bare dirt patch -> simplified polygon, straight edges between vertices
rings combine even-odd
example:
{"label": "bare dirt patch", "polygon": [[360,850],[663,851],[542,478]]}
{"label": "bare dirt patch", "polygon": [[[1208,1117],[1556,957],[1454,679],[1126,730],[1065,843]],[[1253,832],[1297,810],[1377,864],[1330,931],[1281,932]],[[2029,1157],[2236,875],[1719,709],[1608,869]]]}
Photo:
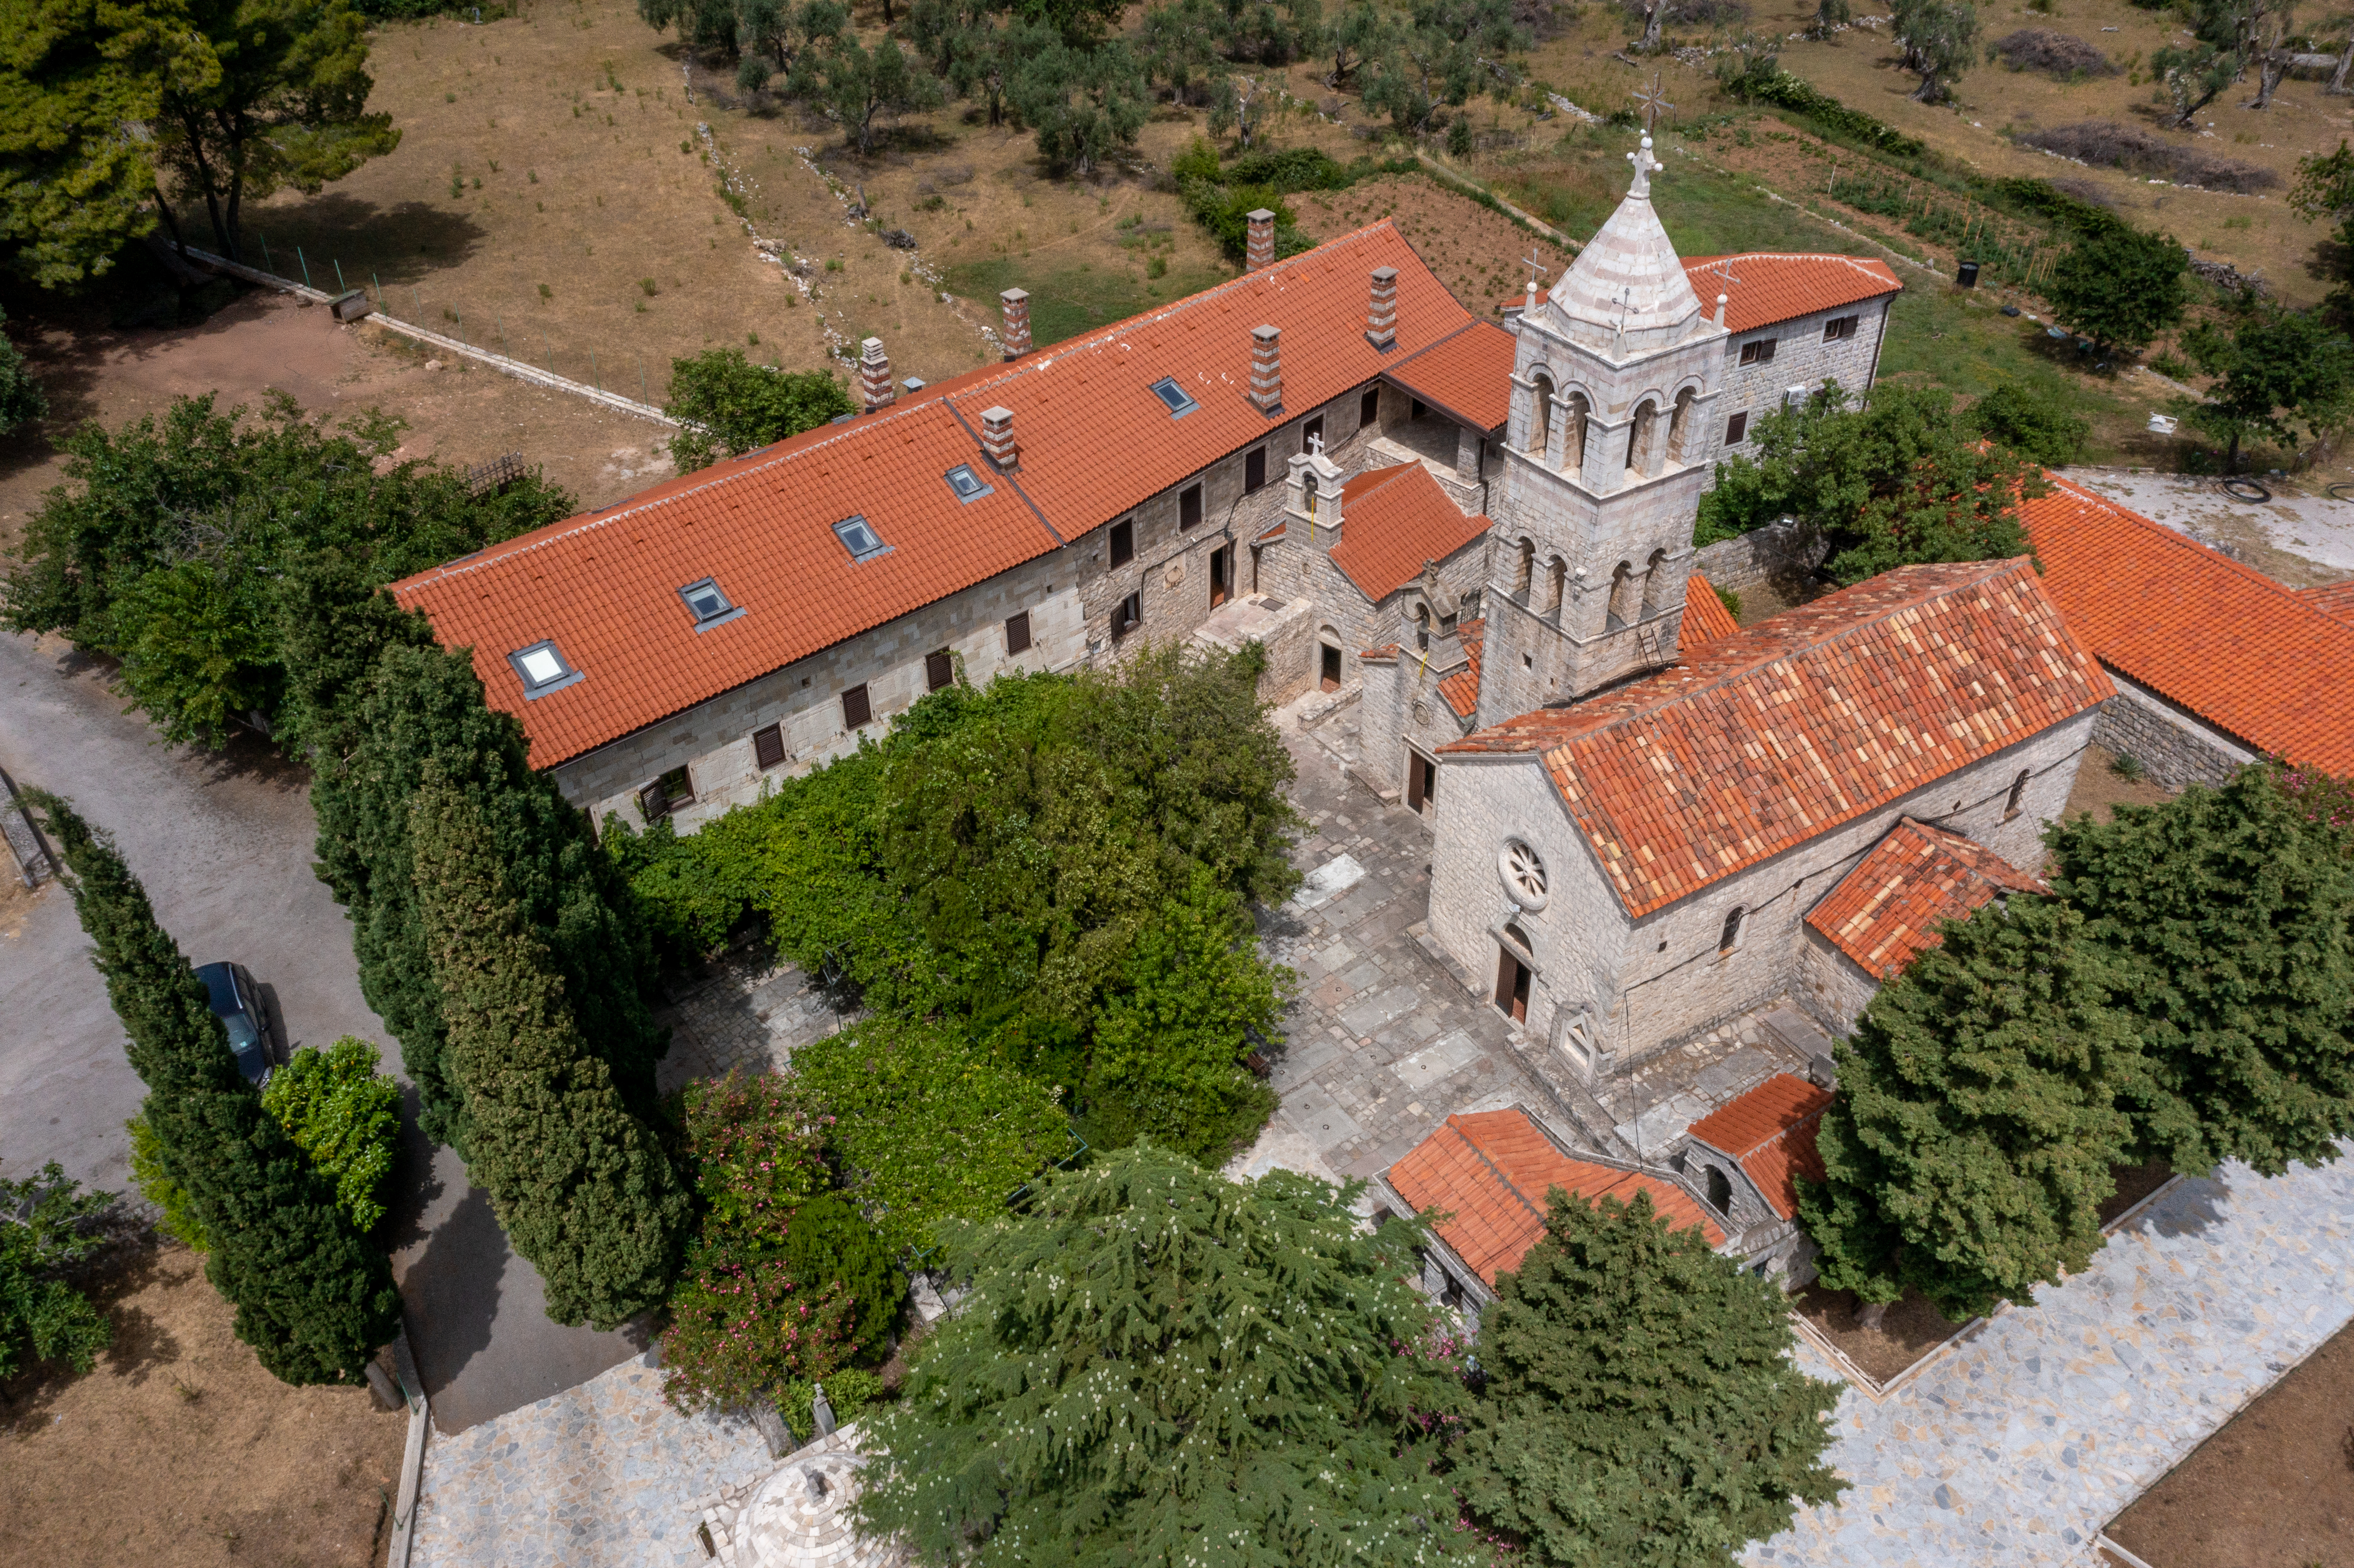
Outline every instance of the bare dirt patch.
{"label": "bare dirt patch", "polygon": [[1858,1298],[1850,1291],[1831,1291],[1814,1284],[1797,1293],[1793,1308],[1876,1383],[1885,1384],[1959,1331],[1963,1325],[1949,1321],[1916,1291],[1910,1290],[1888,1310],[1877,1328],[1865,1328],[1857,1321]]}
{"label": "bare dirt patch", "polygon": [[2217,1563],[2238,1568],[2336,1568],[2354,1561],[2354,1328],[2342,1331],[2242,1411],[2108,1526],[2107,1535],[2156,1568],[2201,1568]]}
{"label": "bare dirt patch", "polygon": [[2146,776],[2132,779],[2115,770],[2116,754],[2100,746],[2090,746],[2084,754],[2071,794],[2062,812],[2064,821],[2088,811],[2099,824],[2110,821],[2116,805],[2155,806],[2171,800],[2174,793]]}
{"label": "bare dirt patch", "polygon": [[180,1247],[141,1254],[104,1288],[116,1340],[92,1373],[80,1378],[24,1375],[0,1391],[0,1560],[18,1563],[103,1563],[130,1568],[244,1564],[367,1565],[379,1561],[406,1434],[406,1414],[381,1411],[365,1389],[290,1388],[269,1375],[231,1332],[232,1312],[204,1279],[200,1259]]}

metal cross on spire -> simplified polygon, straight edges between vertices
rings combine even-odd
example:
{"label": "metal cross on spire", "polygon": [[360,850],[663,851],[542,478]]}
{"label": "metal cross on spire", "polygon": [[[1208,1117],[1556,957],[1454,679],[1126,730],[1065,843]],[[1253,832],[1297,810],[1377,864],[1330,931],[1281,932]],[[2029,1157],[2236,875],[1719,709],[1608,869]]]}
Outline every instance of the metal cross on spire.
{"label": "metal cross on spire", "polygon": [[1643,106],[1647,115],[1646,134],[1655,132],[1658,114],[1661,109],[1672,110],[1677,106],[1664,98],[1661,75],[1655,71],[1654,79],[1648,90],[1638,89],[1630,95],[1639,104]]}
{"label": "metal cross on spire", "polygon": [[1527,284],[1527,309],[1533,311],[1540,279],[1550,271],[1543,264],[1532,243],[1531,257],[1522,259],[1521,263],[1530,270]]}

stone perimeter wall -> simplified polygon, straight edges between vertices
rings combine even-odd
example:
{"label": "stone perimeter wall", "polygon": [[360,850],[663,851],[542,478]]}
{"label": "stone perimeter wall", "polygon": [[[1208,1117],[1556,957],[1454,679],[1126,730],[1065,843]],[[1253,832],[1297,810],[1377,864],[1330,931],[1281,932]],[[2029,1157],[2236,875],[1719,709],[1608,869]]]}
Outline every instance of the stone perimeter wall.
{"label": "stone perimeter wall", "polygon": [[2179,789],[2191,782],[2219,787],[2257,755],[2253,749],[2198,719],[2183,708],[2105,664],[2118,694],[2103,705],[2093,742],[2140,763],[2149,778],[2168,789]]}
{"label": "stone perimeter wall", "polygon": [[1804,583],[1820,567],[1829,554],[1829,540],[1814,530],[1787,519],[1729,539],[1718,541],[1698,550],[1693,567],[1717,588],[1737,594],[1760,584]]}

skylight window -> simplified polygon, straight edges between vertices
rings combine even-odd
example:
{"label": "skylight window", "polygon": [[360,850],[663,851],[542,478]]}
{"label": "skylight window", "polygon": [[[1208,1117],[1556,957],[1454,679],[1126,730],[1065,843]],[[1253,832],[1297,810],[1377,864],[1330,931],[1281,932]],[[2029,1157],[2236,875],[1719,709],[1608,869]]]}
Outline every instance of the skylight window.
{"label": "skylight window", "polygon": [[579,681],[583,673],[569,665],[553,641],[545,641],[509,654],[509,662],[522,682],[526,699],[534,699]]}
{"label": "skylight window", "polygon": [[695,630],[699,632],[734,619],[742,614],[742,609],[733,605],[713,578],[706,578],[679,588],[680,597],[695,619]]}
{"label": "skylight window", "polygon": [[993,493],[993,487],[981,480],[970,465],[960,464],[947,471],[944,477],[960,503],[968,503]]}
{"label": "skylight window", "polygon": [[833,527],[836,535],[856,561],[865,561],[885,552],[888,548],[870,524],[861,515],[854,515],[835,524]]}
{"label": "skylight window", "polygon": [[1151,389],[1169,408],[1172,418],[1181,418],[1199,407],[1194,399],[1182,388],[1173,377],[1165,377],[1152,385]]}

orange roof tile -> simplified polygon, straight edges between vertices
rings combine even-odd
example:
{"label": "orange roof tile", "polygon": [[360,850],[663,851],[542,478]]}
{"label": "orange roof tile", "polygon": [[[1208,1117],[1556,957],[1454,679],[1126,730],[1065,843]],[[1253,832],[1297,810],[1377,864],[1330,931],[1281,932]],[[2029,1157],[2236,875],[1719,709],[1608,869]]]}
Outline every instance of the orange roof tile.
{"label": "orange roof tile", "polygon": [[1511,376],[1517,347],[1512,335],[1492,323],[1474,321],[1458,332],[1384,368],[1384,375],[1416,397],[1468,426],[1490,432],[1506,423],[1510,416]]}
{"label": "orange roof tile", "polygon": [[2053,474],[2052,491],[2020,507],[2050,592],[2078,635],[2103,662],[2257,748],[2344,777],[2354,768],[2354,622],[2330,614],[2325,602],[2295,591],[2199,543]]}
{"label": "orange roof tile", "polygon": [[1361,472],[1343,485],[1341,539],[1330,549],[1331,562],[1375,604],[1418,576],[1426,562],[1441,562],[1482,536],[1491,524],[1483,514],[1465,514],[1419,461],[1411,461]]}
{"label": "orange roof tile", "polygon": [[1701,572],[1694,570],[1688,578],[1685,609],[1679,631],[1679,649],[1687,652],[1705,642],[1734,634],[1740,629],[1732,615]]}
{"label": "orange roof tile", "polygon": [[[1200,293],[1023,358],[931,386],[882,412],[817,430],[650,490],[619,505],[562,522],[391,586],[402,605],[426,611],[444,646],[471,646],[492,704],[523,721],[534,767],[548,768],[1007,569],[1119,517],[1145,499],[1284,427],[1247,402],[1252,327],[1280,327],[1286,408],[1295,416],[1375,378],[1399,358],[1461,331],[1471,319],[1386,221]],[[583,679],[528,702],[505,656],[549,638]],[[1398,346],[1385,356],[1363,340],[1371,270],[1396,268]],[[977,438],[981,409],[1010,408],[1020,467],[1011,477],[990,471]],[[699,634],[676,589],[709,575],[746,614]],[[855,513],[874,523],[890,553],[854,565],[832,526]],[[941,476],[958,463],[971,463],[995,493],[960,505]],[[1150,386],[1173,376],[1199,405],[1173,420]]]}
{"label": "orange roof tile", "polygon": [[1690,660],[1591,700],[1523,715],[1442,748],[1442,753],[1537,752],[1629,915],[1638,917],[2038,733],[2112,696],[2115,689],[2046,595],[2028,559],[1902,567],[1700,647]]}
{"label": "orange roof tile", "polygon": [[1605,1196],[1630,1203],[1638,1192],[1649,1192],[1654,1206],[1674,1228],[1700,1227],[1712,1248],[1723,1244],[1724,1231],[1691,1195],[1670,1181],[1576,1159],[1561,1150],[1524,1110],[1513,1109],[1448,1117],[1443,1126],[1385,1172],[1390,1186],[1418,1213],[1439,1211],[1450,1216],[1434,1227],[1437,1234],[1491,1287],[1500,1273],[1517,1269],[1529,1249],[1543,1238],[1549,1192],[1555,1187],[1592,1202]]}
{"label": "orange roof tile", "polygon": [[1458,628],[1458,641],[1469,661],[1468,667],[1447,676],[1439,684],[1440,696],[1459,718],[1469,718],[1476,711],[1485,630],[1484,618],[1463,623]]}
{"label": "orange roof tile", "polygon": [[2298,590],[2301,598],[2341,620],[2354,625],[2354,577],[2338,583]]}
{"label": "orange roof tile", "polygon": [[1738,1162],[1776,1212],[1787,1220],[1797,1213],[1794,1176],[1801,1174],[1819,1182],[1827,1177],[1815,1140],[1821,1115],[1833,1097],[1831,1092],[1790,1074],[1778,1074],[1691,1126],[1689,1136]]}
{"label": "orange roof tile", "polygon": [[1824,253],[1756,253],[1682,259],[1683,269],[1707,315],[1713,320],[1717,294],[1727,294],[1726,329],[1736,335],[1801,316],[1901,291],[1903,286],[1887,263],[1878,259]]}
{"label": "orange roof tile", "polygon": [[2005,891],[2041,893],[2049,890],[2041,879],[2015,868],[1996,853],[1950,831],[1907,818],[1900,821],[1808,915],[1806,921],[1876,980],[1893,979],[1916,954],[1942,940],[1936,926],[1946,919],[1962,919]]}

